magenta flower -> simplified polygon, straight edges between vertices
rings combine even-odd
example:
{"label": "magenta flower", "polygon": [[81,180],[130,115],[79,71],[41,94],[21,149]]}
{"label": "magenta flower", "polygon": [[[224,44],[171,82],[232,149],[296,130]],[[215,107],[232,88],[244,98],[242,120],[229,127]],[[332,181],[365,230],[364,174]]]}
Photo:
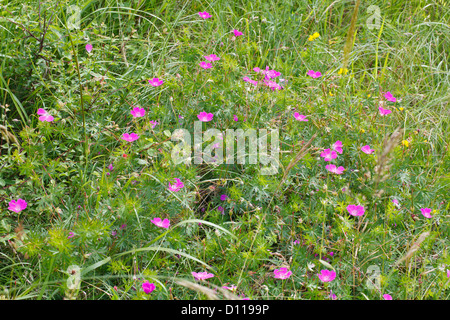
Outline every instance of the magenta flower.
{"label": "magenta flower", "polygon": [[319,271],[322,273],[318,274],[319,279],[323,282],[330,282],[334,280],[336,276],[336,273],[337,272],[324,269],[324,270]]}
{"label": "magenta flower", "polygon": [[47,111],[41,108],[39,108],[37,112],[38,115],[40,115],[39,120],[41,121],[52,122],[54,119],[54,117],[50,115]]}
{"label": "magenta flower", "polygon": [[298,240],[296,240],[292,243],[295,245],[300,244],[300,241]]}
{"label": "magenta flower", "polygon": [[336,165],[330,164],[324,167],[326,168],[326,169],[331,172],[337,174],[342,174],[344,171],[345,170],[344,167],[340,166],[341,167],[336,167]]}
{"label": "magenta flower", "polygon": [[85,48],[88,53],[90,53],[92,51],[93,47],[91,44],[86,44]]}
{"label": "magenta flower", "polygon": [[450,270],[448,269],[446,270],[447,276],[449,279],[450,277]]}
{"label": "magenta flower", "polygon": [[279,269],[275,269],[274,272],[274,278],[279,279],[287,279],[292,275],[292,271],[288,271],[288,269],[286,268],[281,268]]}
{"label": "magenta flower", "polygon": [[236,37],[243,35],[243,33],[235,29],[234,28],[233,32]]}
{"label": "magenta flower", "polygon": [[226,194],[222,194],[220,197],[221,202],[222,201],[225,201],[228,197]]}
{"label": "magenta flower", "polygon": [[386,99],[387,100],[392,102],[396,102],[396,98],[388,91],[389,92],[386,92],[384,96]]}
{"label": "magenta flower", "polygon": [[69,232],[69,236],[67,238],[69,239],[75,236],[76,235],[72,232]]}
{"label": "magenta flower", "polygon": [[348,205],[347,207],[347,211],[348,211],[350,215],[355,216],[360,216],[364,215],[365,211],[365,208],[363,206],[357,205]]}
{"label": "magenta flower", "polygon": [[268,70],[268,68],[267,66],[265,74],[267,79],[272,79],[277,77],[281,75],[281,73],[274,70]]}
{"label": "magenta flower", "polygon": [[339,141],[337,141],[333,144],[332,149],[339,153],[340,154],[344,153],[343,152],[342,146],[342,142],[338,140]]}
{"label": "magenta flower", "polygon": [[372,154],[374,151],[375,150],[371,149],[369,145],[366,145],[361,148],[361,149],[364,153],[368,154]]}
{"label": "magenta flower", "polygon": [[160,78],[152,78],[154,79],[148,80],[149,84],[155,87],[162,85],[164,82],[165,81],[158,79]]}
{"label": "magenta flower", "polygon": [[248,77],[247,76],[243,77],[243,80],[252,84],[255,86],[257,86],[258,82],[254,80],[252,80]]}
{"label": "magenta flower", "polygon": [[337,297],[332,291],[331,289],[330,292],[329,298],[333,300],[337,300]]}
{"label": "magenta flower", "polygon": [[123,140],[130,142],[132,142],[138,139],[139,137],[140,136],[135,133],[127,134],[129,133],[124,133],[122,137]]}
{"label": "magenta flower", "polygon": [[114,168],[112,164],[111,163],[108,167],[108,168],[111,172]]}
{"label": "magenta flower", "polygon": [[317,78],[322,76],[321,72],[317,71],[316,73],[314,70],[309,70],[307,73],[307,75],[313,78]]}
{"label": "magenta flower", "polygon": [[151,282],[147,281],[143,283],[142,286],[143,291],[147,294],[149,294],[153,291],[154,291],[156,287],[154,283],[149,283]]}
{"label": "magenta flower", "polygon": [[19,198],[16,202],[16,200],[12,200],[9,202],[9,206],[8,209],[17,213],[18,213],[26,208],[27,208],[27,202],[24,200]]}
{"label": "magenta flower", "polygon": [[297,112],[295,112],[294,115],[295,119],[299,121],[303,121],[305,122],[309,121],[308,118],[307,120],[305,115],[301,115]]}
{"label": "magenta flower", "polygon": [[230,287],[226,286],[222,286],[222,288],[229,290],[233,292],[235,292],[237,290],[237,286],[235,285],[231,285]]}
{"label": "magenta flower", "polygon": [[399,205],[399,201],[396,199],[392,199],[392,201],[395,205]]}
{"label": "magenta flower", "polygon": [[176,183],[172,185],[171,186],[170,182],[168,188],[170,191],[177,192],[182,188],[184,187],[184,183],[183,182],[182,183],[180,179],[176,178],[175,179]]}
{"label": "magenta flower", "polygon": [[383,296],[384,300],[393,300],[392,296],[388,294],[384,294]]}
{"label": "magenta flower", "polygon": [[391,113],[392,111],[388,109],[383,109],[380,105],[379,110],[379,112],[381,116],[387,115]]}
{"label": "magenta flower", "polygon": [[204,69],[208,69],[212,67],[212,65],[213,64],[209,63],[203,61],[198,65]]}
{"label": "magenta flower", "polygon": [[422,208],[420,209],[423,216],[427,218],[432,218],[431,214],[432,210],[433,209],[427,208]]}
{"label": "magenta flower", "polygon": [[237,122],[239,120],[237,115],[233,115],[233,120]]}
{"label": "magenta flower", "polygon": [[205,59],[209,61],[216,61],[220,60],[220,56],[219,58],[218,56],[214,54],[210,54],[209,56],[204,56]]}
{"label": "magenta flower", "polygon": [[161,220],[161,218],[157,217],[159,218],[153,218],[155,219],[151,220],[152,223],[159,227],[165,228],[169,228],[170,225],[170,221],[167,219]]}
{"label": "magenta flower", "polygon": [[217,210],[223,214],[224,208],[222,206],[218,206]]}
{"label": "magenta flower", "polygon": [[195,273],[197,272],[191,272],[195,279],[198,280],[204,280],[210,278],[215,276],[212,273],[204,272]]}
{"label": "magenta flower", "polygon": [[331,161],[333,159],[337,158],[337,154],[336,152],[331,150],[332,149],[326,149],[319,155],[324,158],[325,161]]}
{"label": "magenta flower", "polygon": [[208,122],[212,120],[214,115],[211,113],[204,112],[200,112],[197,116],[200,121],[204,122]]}
{"label": "magenta flower", "polygon": [[274,81],[268,80],[264,80],[264,85],[268,86],[270,88],[274,91],[275,91],[275,89],[279,90],[283,89],[283,87],[279,85],[279,84]]}
{"label": "magenta flower", "polygon": [[151,120],[148,122],[152,125],[152,129],[157,125],[159,124],[157,121]]}
{"label": "magenta flower", "polygon": [[142,108],[136,107],[131,110],[132,117],[133,116],[135,118],[139,117],[143,117],[144,116],[146,111],[144,110],[146,109]]}
{"label": "magenta flower", "polygon": [[198,12],[199,16],[204,19],[208,19],[208,18],[212,17],[209,13],[205,11],[206,12]]}

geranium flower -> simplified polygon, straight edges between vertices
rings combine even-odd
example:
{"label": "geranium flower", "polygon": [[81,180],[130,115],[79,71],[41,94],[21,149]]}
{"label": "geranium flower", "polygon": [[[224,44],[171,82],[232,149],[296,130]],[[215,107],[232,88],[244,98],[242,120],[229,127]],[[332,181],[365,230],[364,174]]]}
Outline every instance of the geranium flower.
{"label": "geranium flower", "polygon": [[243,80],[252,84],[255,86],[257,86],[258,82],[254,80],[252,80],[248,77],[247,76],[243,77]]}
{"label": "geranium flower", "polygon": [[212,17],[209,13],[205,11],[206,12],[198,12],[199,16],[204,19],[208,19],[208,18]]}
{"label": "geranium flower", "polygon": [[27,208],[27,202],[24,200],[19,198],[16,202],[16,200],[12,200],[9,202],[9,206],[8,209],[17,213],[18,213],[26,208]]}
{"label": "geranium flower", "polygon": [[274,70],[268,70],[268,68],[267,66],[265,74],[267,79],[272,79],[277,77],[281,75],[281,73]]}
{"label": "geranium flower", "polygon": [[214,115],[212,114],[214,113],[200,112],[197,116],[200,121],[204,122],[208,122],[212,120]]}
{"label": "geranium flower", "polygon": [[388,294],[384,294],[383,296],[384,300],[393,300],[392,296]]}
{"label": "geranium flower", "polygon": [[332,271],[328,270],[325,269],[320,271],[320,274],[318,274],[319,279],[323,282],[330,282],[335,279],[336,275],[336,272],[331,270]]}
{"label": "geranium flower", "polygon": [[399,205],[399,201],[396,199],[392,199],[392,201],[395,205]]}
{"label": "geranium flower", "polygon": [[264,80],[264,85],[268,86],[270,88],[274,91],[275,89],[279,90],[283,89],[282,86],[281,86],[274,81],[266,80]]}
{"label": "geranium flower", "polygon": [[229,290],[233,292],[235,292],[237,290],[237,286],[235,285],[231,285],[230,287],[226,286],[222,286],[222,288]]}
{"label": "geranium flower", "polygon": [[393,96],[389,91],[387,92],[386,92],[384,96],[386,99],[387,100],[392,102],[396,102],[398,100],[394,97]]}
{"label": "geranium flower", "polygon": [[225,201],[228,197],[226,194],[222,194],[220,197],[221,202],[222,201]]}
{"label": "geranium flower", "polygon": [[39,108],[37,112],[38,115],[40,115],[39,120],[41,121],[52,122],[54,119],[54,117],[50,115],[47,111],[41,108]]}
{"label": "geranium flower", "polygon": [[235,29],[234,28],[233,32],[236,37],[243,35],[243,33]]}
{"label": "geranium flower", "polygon": [[319,155],[324,158],[325,161],[331,161],[333,159],[337,158],[337,153],[334,151],[330,149],[326,149]]}
{"label": "geranium flower", "polygon": [[288,269],[283,267],[282,268],[274,270],[274,278],[279,279],[287,279],[292,275],[292,271],[288,271]]}
{"label": "geranium flower", "polygon": [[449,279],[450,277],[450,270],[448,269],[446,270],[447,276]]}
{"label": "geranium flower", "polygon": [[239,120],[237,115],[233,115],[233,120],[237,122]]}
{"label": "geranium flower", "polygon": [[222,213],[223,213],[224,209],[222,206],[218,206],[217,210]]}
{"label": "geranium flower", "polygon": [[302,115],[297,112],[296,112],[292,115],[294,115],[295,119],[299,121],[303,121],[305,122],[309,121],[308,118],[307,120],[305,115]]}
{"label": "geranium flower", "polygon": [[322,76],[321,72],[317,71],[316,73],[314,70],[309,70],[307,74],[309,76],[313,78],[317,78]]}
{"label": "geranium flower", "polygon": [[151,120],[148,122],[152,125],[152,129],[157,125],[159,124],[157,121]]}
{"label": "geranium flower", "polygon": [[175,179],[176,183],[172,185],[171,186],[170,182],[168,188],[170,191],[177,192],[182,188],[184,187],[184,183],[183,182],[182,183],[180,179],[176,178]]}
{"label": "geranium flower", "polygon": [[201,63],[200,61],[200,65],[199,63],[200,67],[201,67],[205,69],[208,69],[212,67],[212,65],[213,64],[209,63],[202,61]]}
{"label": "geranium flower", "polygon": [[432,209],[428,208],[422,208],[420,209],[423,216],[427,218],[432,218],[431,214],[430,214],[432,211]]}
{"label": "geranium flower", "polygon": [[333,300],[337,300],[337,297],[332,291],[331,289],[330,292],[329,298]]}
{"label": "geranium flower", "polygon": [[198,280],[204,280],[215,276],[211,273],[209,273],[205,271],[206,272],[201,272],[197,273],[195,272],[191,272],[195,279]]}
{"label": "geranium flower", "polygon": [[153,218],[155,219],[151,220],[152,223],[159,227],[165,228],[169,228],[170,225],[170,221],[167,219],[161,220],[161,218],[157,217],[159,218]]}
{"label": "geranium flower", "polygon": [[329,171],[336,174],[342,174],[344,171],[345,170],[344,167],[340,166],[341,167],[336,167],[336,165],[330,164],[325,167],[328,171]]}
{"label": "geranium flower", "polygon": [[154,291],[156,287],[154,283],[149,283],[151,282],[147,281],[143,283],[142,286],[143,291],[147,294],[149,294],[153,291]]}
{"label": "geranium flower", "polygon": [[363,206],[357,205],[351,205],[347,206],[347,211],[348,211],[350,215],[355,216],[360,216],[364,215],[365,211],[365,208]]}
{"label": "geranium flower", "polygon": [[133,116],[135,118],[139,117],[143,117],[144,116],[146,111],[144,110],[146,109],[142,108],[136,107],[131,110],[132,117]]}
{"label": "geranium flower", "polygon": [[380,106],[379,108],[379,112],[381,116],[387,115],[391,113],[392,111],[388,109],[385,109]]}
{"label": "geranium flower", "polygon": [[371,154],[375,151],[372,149],[371,149],[369,145],[366,145],[362,147],[361,150],[362,151],[367,154]]}
{"label": "geranium flower", "polygon": [[209,61],[216,61],[220,60],[220,56],[219,58],[218,56],[214,54],[210,54],[209,56],[204,56],[205,59]]}
{"label": "geranium flower", "polygon": [[69,239],[75,236],[76,235],[72,232],[69,232],[69,236],[67,238]]}
{"label": "geranium flower", "polygon": [[122,137],[123,140],[130,142],[132,142],[138,139],[139,137],[140,136],[135,133],[127,134],[129,133],[124,133]]}
{"label": "geranium flower", "polygon": [[148,80],[149,84],[155,87],[162,85],[164,82],[165,81],[158,79],[160,78],[152,78],[154,79]]}
{"label": "geranium flower", "polygon": [[342,142],[338,140],[339,141],[337,141],[333,144],[332,149],[339,153],[340,154],[344,153],[343,152],[342,146]]}
{"label": "geranium flower", "polygon": [[90,53],[92,51],[93,47],[91,44],[86,44],[85,48],[88,53]]}

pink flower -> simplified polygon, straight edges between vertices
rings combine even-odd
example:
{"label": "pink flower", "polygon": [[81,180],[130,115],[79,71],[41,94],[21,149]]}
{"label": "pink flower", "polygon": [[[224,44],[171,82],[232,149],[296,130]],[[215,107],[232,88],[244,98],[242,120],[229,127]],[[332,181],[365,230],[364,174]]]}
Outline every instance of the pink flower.
{"label": "pink flower", "polygon": [[182,183],[180,179],[176,178],[175,179],[176,183],[172,185],[171,186],[170,182],[168,188],[170,191],[177,192],[182,188],[184,187],[184,183],[183,182]]}
{"label": "pink flower", "polygon": [[243,35],[243,33],[235,29],[234,28],[233,32],[236,37]]}
{"label": "pink flower", "polygon": [[329,298],[331,298],[333,300],[337,300],[337,297],[332,291],[331,289],[330,292]]}
{"label": "pink flower", "polygon": [[292,271],[288,271],[288,269],[286,268],[281,268],[279,269],[275,269],[274,272],[274,278],[281,279],[287,279],[292,275]]}
{"label": "pink flower", "polygon": [[151,220],[152,223],[159,227],[165,228],[169,228],[170,225],[170,221],[167,219],[161,220],[161,218],[157,217],[159,218],[153,218],[155,219]]}
{"label": "pink flower", "polygon": [[208,19],[208,18],[212,17],[209,13],[205,11],[206,12],[198,12],[199,16],[204,19]]}
{"label": "pink flower", "polygon": [[364,153],[368,154],[372,154],[374,151],[375,150],[371,149],[369,145],[366,145],[361,148],[361,149]]}
{"label": "pink flower", "polygon": [[123,140],[130,142],[132,142],[138,139],[139,137],[140,136],[135,133],[127,134],[129,133],[124,133],[122,137]]}
{"label": "pink flower", "polygon": [[112,164],[111,163],[108,167],[108,168],[111,172],[114,168]]}
{"label": "pink flower", "polygon": [[300,241],[299,240],[295,240],[293,243],[294,245],[299,244],[300,244]]}
{"label": "pink flower", "polygon": [[213,64],[209,63],[202,61],[201,63],[200,61],[200,65],[199,63],[200,67],[201,67],[205,69],[208,69],[212,67],[212,65]]}
{"label": "pink flower", "polygon": [[252,84],[255,86],[259,83],[258,82],[254,80],[252,80],[248,77],[247,76],[243,77],[243,80]]}
{"label": "pink flower", "polygon": [[384,294],[383,296],[384,300],[393,300],[392,296],[388,294]]}
{"label": "pink flower", "polygon": [[307,74],[309,76],[313,78],[317,78],[322,76],[321,72],[317,71],[316,73],[314,70],[309,70]]}
{"label": "pink flower", "polygon": [[253,72],[254,71],[258,73],[262,70],[258,67],[254,67],[256,68],[253,68]]}
{"label": "pink flower", "polygon": [[383,109],[380,105],[379,110],[379,112],[381,116],[387,115],[391,113],[392,111],[388,109]]}
{"label": "pink flower", "polygon": [[229,290],[233,292],[236,291],[237,287],[236,285],[233,285],[229,287],[227,286],[222,286],[222,288]]}
{"label": "pink flower", "polygon": [[151,120],[148,122],[152,125],[152,129],[157,125],[159,124],[157,121]]}
{"label": "pink flower", "polygon": [[386,99],[387,100],[392,102],[396,102],[396,98],[388,91],[389,92],[386,92],[384,96]]}
{"label": "pink flower", "polygon": [[330,282],[335,279],[336,275],[336,273],[337,272],[324,269],[324,270],[319,271],[322,273],[318,274],[319,279],[323,282]]}
{"label": "pink flower", "polygon": [[281,75],[281,73],[274,70],[268,70],[268,68],[267,66],[265,74],[267,79],[272,79],[277,77]]}
{"label": "pink flower", "polygon": [[326,149],[319,155],[324,158],[325,161],[331,161],[333,159],[337,158],[337,154],[336,152],[331,150],[332,149]]}
{"label": "pink flower", "polygon": [[365,211],[365,208],[363,206],[357,205],[351,205],[347,206],[347,211],[348,211],[350,215],[355,216],[360,216],[364,215]]}
{"label": "pink flower", "polygon": [[151,282],[147,281],[143,283],[142,286],[143,291],[147,294],[149,294],[153,291],[154,291],[156,287],[154,283],[149,283]]}
{"label": "pink flower", "polygon": [[88,53],[90,53],[92,51],[93,47],[91,44],[86,44],[85,48]]}
{"label": "pink flower", "polygon": [[399,205],[399,201],[396,199],[392,199],[392,201],[395,205]]}
{"label": "pink flower", "polygon": [[37,112],[38,115],[40,115],[39,120],[42,121],[52,122],[54,119],[54,117],[50,115],[47,111],[41,108],[39,108]]}
{"label": "pink flower", "polygon": [[212,273],[204,272],[195,273],[197,272],[191,272],[195,279],[198,280],[204,280],[210,278],[215,276]]}
{"label": "pink flower", "polygon": [[222,206],[218,206],[217,210],[223,214],[224,208]]}
{"label": "pink flower", "polygon": [[341,166],[339,167],[334,166],[336,165],[330,164],[324,167],[326,168],[326,169],[331,172],[337,174],[342,174],[344,170],[344,167]]}
{"label": "pink flower", "polygon": [[295,119],[299,121],[305,121],[305,122],[309,121],[308,118],[307,120],[305,115],[301,115],[297,112],[295,112],[294,115]]}
{"label": "pink flower", "polygon": [[274,91],[275,89],[280,90],[284,88],[278,84],[274,81],[266,80],[264,80],[264,85],[268,86],[270,88]]}
{"label": "pink flower", "polygon": [[143,108],[136,107],[131,110],[131,113],[134,118],[139,117],[143,117],[145,114],[145,109]]}
{"label": "pink flower", "polygon": [[155,87],[162,85],[164,82],[165,81],[158,79],[160,78],[152,78],[154,79],[148,80],[149,84]]}
{"label": "pink flower", "polygon": [[220,196],[220,200],[223,201],[224,201],[229,197],[225,194],[224,194]]}
{"label": "pink flower", "polygon": [[339,153],[340,154],[344,153],[343,152],[342,146],[342,142],[338,140],[339,141],[337,141],[333,144],[332,149]]}
{"label": "pink flower", "polygon": [[237,122],[239,120],[237,116],[238,115],[233,115],[233,120]]}
{"label": "pink flower", "polygon": [[214,54],[210,54],[209,56],[204,56],[205,59],[209,61],[216,61],[220,60],[220,56],[219,58],[218,56]]}
{"label": "pink flower", "polygon": [[448,269],[446,270],[447,276],[449,279],[450,277],[450,270]]}
{"label": "pink flower", "polygon": [[432,218],[431,214],[430,214],[432,210],[433,209],[427,208],[422,208],[420,209],[423,216],[427,218]]}
{"label": "pink flower", "polygon": [[67,238],[69,239],[75,236],[76,235],[72,232],[69,232],[69,236]]}
{"label": "pink flower", "polygon": [[208,122],[212,120],[214,115],[211,113],[204,112],[200,112],[197,116],[200,121],[204,122]]}
{"label": "pink flower", "polygon": [[17,213],[18,213],[26,208],[27,208],[27,202],[24,200],[19,198],[17,201],[13,200],[10,201],[8,209]]}

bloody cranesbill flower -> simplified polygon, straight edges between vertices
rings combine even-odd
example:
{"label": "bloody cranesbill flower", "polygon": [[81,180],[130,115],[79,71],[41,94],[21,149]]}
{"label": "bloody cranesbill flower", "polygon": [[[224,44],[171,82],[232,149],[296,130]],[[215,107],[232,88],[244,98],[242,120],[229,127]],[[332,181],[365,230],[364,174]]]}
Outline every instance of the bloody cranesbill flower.
{"label": "bloody cranesbill flower", "polygon": [[336,167],[336,165],[330,164],[324,167],[326,168],[326,169],[331,172],[337,174],[342,174],[344,170],[344,167],[340,166],[341,167]]}
{"label": "bloody cranesbill flower", "polygon": [[283,87],[279,85],[279,84],[274,81],[268,80],[264,80],[264,85],[268,86],[270,88],[274,91],[275,91],[275,89],[279,90],[283,89]]}
{"label": "bloody cranesbill flower", "polygon": [[148,80],[149,84],[155,87],[162,85],[164,82],[165,81],[158,79],[160,78],[152,78],[154,79]]}
{"label": "bloody cranesbill flower", "polygon": [[320,274],[318,274],[319,279],[323,282],[330,282],[335,279],[336,275],[336,273],[337,272],[324,269],[320,271]]}
{"label": "bloody cranesbill flower", "polygon": [[93,47],[91,44],[86,44],[85,48],[88,53],[90,53],[92,51]]}
{"label": "bloody cranesbill flower", "polygon": [[143,117],[145,114],[145,109],[143,108],[136,107],[131,110],[131,113],[134,118],[139,117]]}
{"label": "bloody cranesbill flower", "polygon": [[9,206],[8,209],[17,213],[18,213],[26,208],[27,208],[27,202],[24,200],[19,198],[16,202],[16,200],[12,200],[9,202]]}
{"label": "bloody cranesbill flower", "polygon": [[108,167],[108,168],[111,172],[114,168],[112,164],[111,163]]}
{"label": "bloody cranesbill flower", "polygon": [[274,278],[281,279],[287,279],[292,275],[292,271],[288,271],[288,269],[283,267],[282,268],[274,270]]}
{"label": "bloody cranesbill flower", "polygon": [[447,276],[449,279],[450,277],[450,270],[448,269],[446,270]]}
{"label": "bloody cranesbill flower", "polygon": [[206,12],[198,12],[199,16],[204,19],[208,19],[208,18],[212,17],[209,13],[205,11]]}
{"label": "bloody cranesbill flower", "polygon": [[317,78],[322,76],[321,72],[317,71],[316,73],[314,70],[309,70],[307,74],[309,76],[313,78]]}
{"label": "bloody cranesbill flower", "polygon": [[233,120],[237,122],[239,120],[237,115],[233,115]]}
{"label": "bloody cranesbill flower", "polygon": [[140,136],[135,133],[127,134],[129,133],[124,133],[122,137],[123,140],[130,142],[132,142],[138,139],[139,137]]}
{"label": "bloody cranesbill flower", "polygon": [[384,294],[383,296],[384,300],[393,300],[392,296],[388,294]]}
{"label": "bloody cranesbill flower", "polygon": [[342,142],[338,140],[339,141],[337,141],[333,144],[332,149],[339,153],[340,154],[344,153],[343,152],[342,146]]}
{"label": "bloody cranesbill flower", "polygon": [[307,120],[305,115],[302,115],[297,112],[295,112],[294,115],[295,119],[299,121],[309,121],[308,118]]}
{"label": "bloody cranesbill flower", "polygon": [[432,209],[428,208],[422,208],[420,209],[423,216],[427,218],[432,218],[431,213]]}
{"label": "bloody cranesbill flower", "polygon": [[195,272],[191,272],[195,279],[198,280],[204,280],[215,276],[211,273],[209,273],[205,271],[206,272],[201,272],[197,273]]}
{"label": "bloody cranesbill flower", "polygon": [[162,219],[158,217],[159,218],[153,218],[155,219],[151,220],[152,223],[159,227],[165,228],[169,228],[170,224],[170,221],[167,219],[162,220]]}
{"label": "bloody cranesbill flower", "polygon": [[243,76],[243,80],[252,84],[255,86],[257,86],[258,82],[249,78],[250,77],[245,76],[244,78]]}
{"label": "bloody cranesbill flower", "polygon": [[367,154],[371,154],[375,151],[372,149],[371,149],[369,145],[366,145],[362,147],[361,150],[362,151]]}
{"label": "bloody cranesbill flower", "polygon": [[337,300],[337,297],[332,291],[331,289],[330,292],[329,298],[331,298],[333,300]]}
{"label": "bloody cranesbill flower", "polygon": [[214,115],[212,114],[214,113],[200,112],[197,116],[199,120],[203,122],[207,122],[212,120]]}
{"label": "bloody cranesbill flower", "polygon": [[39,120],[42,121],[52,122],[54,119],[54,117],[50,115],[47,111],[41,108],[39,108],[37,112],[38,115],[40,115]]}
{"label": "bloody cranesbill flower", "polygon": [[142,286],[143,291],[147,294],[149,294],[153,291],[154,291],[156,287],[154,283],[149,283],[151,282],[147,281],[143,283]]}
{"label": "bloody cranesbill flower", "polygon": [[180,179],[176,178],[175,179],[176,183],[172,185],[171,186],[170,182],[168,188],[170,191],[177,192],[182,188],[184,187],[184,183],[183,182],[182,183]]}
{"label": "bloody cranesbill flower", "polygon": [[387,115],[391,113],[392,111],[388,109],[385,109],[380,106],[379,108],[379,112],[381,116]]}
{"label": "bloody cranesbill flower", "polygon": [[234,28],[233,32],[236,37],[243,35],[243,33],[235,29]]}
{"label": "bloody cranesbill flower", "polygon": [[236,285],[231,285],[230,287],[226,286],[222,286],[222,288],[229,290],[233,292],[236,291],[237,287]]}
{"label": "bloody cranesbill flower", "polygon": [[69,236],[67,238],[69,239],[75,236],[76,235],[72,232],[69,232]]}
{"label": "bloody cranesbill flower", "polygon": [[205,59],[209,61],[216,61],[220,60],[220,56],[219,58],[218,56],[214,54],[210,54],[209,56],[204,56]]}
{"label": "bloody cranesbill flower", "polygon": [[208,69],[212,67],[212,65],[213,64],[209,63],[203,61],[198,65],[204,69]]}
{"label": "bloody cranesbill flower", "polygon": [[151,120],[148,122],[152,125],[152,129],[157,125],[159,124],[157,121]]}
{"label": "bloody cranesbill flower", "polygon": [[333,159],[337,158],[337,153],[334,151],[330,149],[326,149],[319,155],[324,158],[325,161],[331,161]]}
{"label": "bloody cranesbill flower", "polygon": [[387,100],[392,102],[396,102],[396,98],[392,96],[394,95],[390,94],[392,93],[388,91],[389,92],[386,92],[384,96],[386,99]]}
{"label": "bloody cranesbill flower", "polygon": [[357,205],[348,205],[347,207],[347,211],[348,211],[350,215],[355,216],[360,216],[364,215],[365,209],[363,206]]}
{"label": "bloody cranesbill flower", "polygon": [[225,194],[222,194],[220,197],[220,200],[224,201],[229,197]]}
{"label": "bloody cranesbill flower", "polygon": [[224,208],[222,206],[218,206],[217,210],[223,214]]}

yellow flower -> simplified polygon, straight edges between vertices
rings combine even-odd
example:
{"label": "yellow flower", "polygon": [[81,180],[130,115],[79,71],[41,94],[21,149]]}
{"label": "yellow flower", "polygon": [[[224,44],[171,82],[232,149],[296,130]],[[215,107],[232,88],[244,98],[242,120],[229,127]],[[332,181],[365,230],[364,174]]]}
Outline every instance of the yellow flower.
{"label": "yellow flower", "polygon": [[330,96],[334,96],[334,95],[330,90],[329,94]]}
{"label": "yellow flower", "polygon": [[427,143],[427,140],[422,141],[425,143]]}
{"label": "yellow flower", "polygon": [[400,107],[399,110],[402,111],[405,109],[402,107]]}
{"label": "yellow flower", "polygon": [[314,38],[311,34],[308,39],[308,41],[313,41],[314,39]]}
{"label": "yellow flower", "polygon": [[346,68],[340,68],[338,72],[338,74],[344,74],[344,75],[348,73],[348,69]]}
{"label": "yellow flower", "polygon": [[319,37],[321,35],[317,32],[315,32],[315,33],[309,36],[308,41],[312,41]]}
{"label": "yellow flower", "polygon": [[369,93],[367,97],[371,97],[371,93],[370,95]]}
{"label": "yellow flower", "polygon": [[360,132],[363,133],[366,131],[364,129],[360,129]]}
{"label": "yellow flower", "polygon": [[403,145],[407,147],[409,146],[409,142],[407,140],[403,140],[402,142],[402,146]]}

